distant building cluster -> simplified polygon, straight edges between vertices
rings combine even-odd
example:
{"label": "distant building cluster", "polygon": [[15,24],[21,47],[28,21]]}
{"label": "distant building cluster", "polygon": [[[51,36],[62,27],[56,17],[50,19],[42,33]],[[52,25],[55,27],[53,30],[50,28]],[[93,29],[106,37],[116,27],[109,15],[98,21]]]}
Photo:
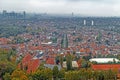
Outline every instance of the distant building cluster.
{"label": "distant building cluster", "polygon": [[3,10],[2,15],[1,13],[2,18],[7,19],[25,19],[26,15],[26,12],[24,11],[21,13],[17,13],[13,11],[11,12],[9,12],[5,10]]}

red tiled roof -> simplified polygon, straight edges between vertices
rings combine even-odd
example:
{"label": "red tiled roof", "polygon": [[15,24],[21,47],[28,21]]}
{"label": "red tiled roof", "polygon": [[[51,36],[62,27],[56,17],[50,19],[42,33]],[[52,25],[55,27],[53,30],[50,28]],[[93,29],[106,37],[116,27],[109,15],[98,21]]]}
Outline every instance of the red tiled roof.
{"label": "red tiled roof", "polygon": [[29,61],[28,66],[27,73],[35,72],[38,68],[40,63],[40,60],[38,59],[34,60]]}
{"label": "red tiled roof", "polygon": [[20,49],[21,48],[25,48],[25,44],[19,44]]}
{"label": "red tiled roof", "polygon": [[33,57],[29,54],[27,54],[22,60],[22,62],[23,64],[31,60],[32,58]]}
{"label": "red tiled roof", "polygon": [[101,49],[105,49],[107,47],[105,45],[101,45],[100,47]]}
{"label": "red tiled roof", "polygon": [[29,46],[29,49],[32,50],[43,50],[43,47],[41,46]]}
{"label": "red tiled roof", "polygon": [[85,49],[83,48],[79,50],[81,51],[79,52],[85,52]]}
{"label": "red tiled roof", "polygon": [[0,44],[7,44],[9,40],[6,38],[0,38]]}
{"label": "red tiled roof", "polygon": [[93,70],[105,70],[114,69],[118,69],[119,71],[120,67],[120,64],[94,64],[91,66]]}
{"label": "red tiled roof", "polygon": [[46,64],[55,64],[54,60],[56,59],[53,58],[49,58],[46,60]]}
{"label": "red tiled roof", "polygon": [[[24,70],[27,65],[27,71],[26,69],[27,73],[35,72],[38,68],[40,63],[40,60],[39,59],[35,59],[35,60],[31,58],[33,57],[29,54],[28,54],[23,58],[22,63],[22,64]],[[20,62],[18,65],[18,68],[20,68],[20,64],[21,64]]]}
{"label": "red tiled roof", "polygon": [[90,53],[90,51],[91,53],[90,48],[86,48],[86,53]]}

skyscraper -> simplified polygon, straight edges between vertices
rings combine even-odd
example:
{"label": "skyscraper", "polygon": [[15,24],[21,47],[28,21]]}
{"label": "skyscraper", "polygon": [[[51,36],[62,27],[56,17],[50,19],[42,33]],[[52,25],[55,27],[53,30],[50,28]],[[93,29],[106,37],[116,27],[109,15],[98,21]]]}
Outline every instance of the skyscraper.
{"label": "skyscraper", "polygon": [[6,18],[7,11],[5,10],[4,9],[2,14],[4,18],[5,16]]}
{"label": "skyscraper", "polygon": [[91,23],[92,27],[94,25],[94,21],[92,19]]}
{"label": "skyscraper", "polygon": [[26,12],[24,10],[23,13],[23,17],[25,21],[26,16]]}
{"label": "skyscraper", "polygon": [[83,25],[86,26],[86,21],[85,19]]}

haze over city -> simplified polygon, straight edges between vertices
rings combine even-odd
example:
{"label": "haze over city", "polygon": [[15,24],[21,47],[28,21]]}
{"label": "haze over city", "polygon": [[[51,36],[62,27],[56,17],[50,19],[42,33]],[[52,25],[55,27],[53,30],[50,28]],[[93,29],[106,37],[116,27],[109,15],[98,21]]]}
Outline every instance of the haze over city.
{"label": "haze over city", "polygon": [[0,0],[0,80],[120,80],[120,0]]}
{"label": "haze over city", "polygon": [[25,11],[33,13],[40,13],[57,14],[71,14],[73,12],[75,14],[85,16],[120,16],[120,0],[8,0],[10,1],[6,0],[0,0],[0,11],[4,10],[11,11],[16,11],[20,12],[21,11]]}

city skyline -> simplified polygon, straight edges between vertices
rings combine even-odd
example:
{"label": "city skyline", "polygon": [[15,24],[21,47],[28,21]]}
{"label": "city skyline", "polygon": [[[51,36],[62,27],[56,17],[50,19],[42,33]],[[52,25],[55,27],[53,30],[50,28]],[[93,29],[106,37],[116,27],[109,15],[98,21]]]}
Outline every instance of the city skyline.
{"label": "city skyline", "polygon": [[120,16],[120,1],[118,0],[9,0],[11,1],[5,0],[1,0],[0,3],[0,11],[4,10],[11,11],[16,11],[20,12],[21,11],[25,11],[33,13],[40,13],[57,14],[72,14],[72,11],[75,15],[78,14],[76,15],[89,16]]}

